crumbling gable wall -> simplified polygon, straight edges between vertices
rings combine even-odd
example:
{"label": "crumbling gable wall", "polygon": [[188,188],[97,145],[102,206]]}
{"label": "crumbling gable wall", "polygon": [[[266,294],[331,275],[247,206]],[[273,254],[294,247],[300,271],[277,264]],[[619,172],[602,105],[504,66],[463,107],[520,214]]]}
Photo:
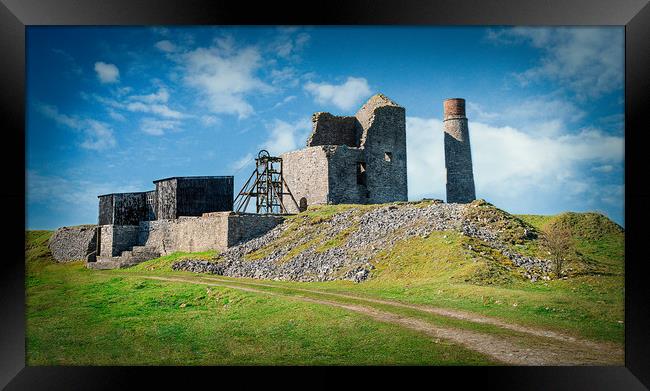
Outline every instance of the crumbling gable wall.
{"label": "crumbling gable wall", "polygon": [[367,171],[366,175],[368,196],[367,203],[381,203],[397,201],[406,201],[408,197],[407,184],[406,136],[405,109],[380,93],[372,97],[355,115],[361,125],[360,145],[364,152]]}
{"label": "crumbling gable wall", "polygon": [[312,130],[311,134],[307,140],[307,147],[313,147],[319,145],[346,145],[350,147],[356,147],[359,143],[358,135],[359,121],[354,117],[346,117],[338,116],[323,112],[318,112],[311,116],[312,126]]}

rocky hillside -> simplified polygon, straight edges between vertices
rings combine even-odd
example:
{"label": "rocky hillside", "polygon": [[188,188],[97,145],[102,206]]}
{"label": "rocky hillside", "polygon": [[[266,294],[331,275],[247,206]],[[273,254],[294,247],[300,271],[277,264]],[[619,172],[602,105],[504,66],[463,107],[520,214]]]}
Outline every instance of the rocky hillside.
{"label": "rocky hillside", "polygon": [[[379,263],[386,261],[385,252],[414,238],[427,238],[435,232],[445,232],[461,236],[462,256],[475,262],[479,260],[486,265],[481,272],[499,270],[501,274],[534,280],[550,278],[551,267],[539,245],[539,230],[525,220],[505,212],[482,200],[478,200],[468,204],[448,204],[434,200],[429,201],[375,205],[330,205],[311,208],[306,212],[290,217],[281,225],[261,237],[232,248],[222,253],[213,260],[183,260],[173,265],[173,269],[211,273],[229,276],[304,281],[324,281],[338,279],[362,281],[370,277]],[[560,215],[552,222],[574,226],[586,225],[595,234],[611,231],[612,227],[622,230],[603,215],[587,214]]]}

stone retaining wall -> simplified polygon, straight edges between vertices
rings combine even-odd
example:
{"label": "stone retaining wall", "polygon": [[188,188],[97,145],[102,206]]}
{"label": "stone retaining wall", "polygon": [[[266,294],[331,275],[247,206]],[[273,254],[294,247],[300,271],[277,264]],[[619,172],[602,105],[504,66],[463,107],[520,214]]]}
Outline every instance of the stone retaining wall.
{"label": "stone retaining wall", "polygon": [[240,214],[229,212],[207,213],[200,217],[183,217],[175,219],[148,221],[141,222],[139,226],[101,226],[101,256],[119,256],[123,251],[130,250],[134,246],[145,246],[164,255],[176,252],[199,252],[211,250],[217,250],[222,251],[230,247],[262,235],[283,221],[284,217],[272,215]]}

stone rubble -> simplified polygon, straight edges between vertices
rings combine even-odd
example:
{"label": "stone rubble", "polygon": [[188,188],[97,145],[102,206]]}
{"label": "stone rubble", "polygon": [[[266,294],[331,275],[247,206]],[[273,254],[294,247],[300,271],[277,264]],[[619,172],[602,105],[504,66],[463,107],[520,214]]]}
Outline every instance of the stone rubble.
{"label": "stone rubble", "polygon": [[478,226],[464,217],[465,204],[448,204],[435,201],[427,204],[415,203],[389,204],[361,211],[354,208],[335,214],[328,220],[319,223],[318,234],[326,238],[333,238],[342,231],[357,225],[341,245],[316,252],[318,245],[308,246],[305,250],[290,258],[286,255],[294,248],[306,245],[314,239],[315,234],[305,234],[298,239],[279,247],[261,259],[248,260],[244,256],[273,243],[288,227],[287,223],[282,224],[260,237],[230,248],[222,253],[214,261],[196,260],[183,260],[174,264],[172,269],[203,273],[209,273],[227,276],[302,281],[327,281],[341,279],[359,282],[366,280],[374,268],[370,261],[379,251],[388,250],[397,242],[414,237],[426,237],[434,231],[453,230],[481,240],[491,247],[498,250],[524,271],[525,276],[534,281],[551,271],[548,261],[524,256],[515,252],[499,239],[497,233]]}

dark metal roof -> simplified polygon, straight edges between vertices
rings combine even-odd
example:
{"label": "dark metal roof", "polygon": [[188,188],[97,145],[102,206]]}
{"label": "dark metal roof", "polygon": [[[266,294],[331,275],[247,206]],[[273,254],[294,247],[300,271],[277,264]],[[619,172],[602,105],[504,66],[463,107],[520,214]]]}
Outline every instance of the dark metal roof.
{"label": "dark metal roof", "polygon": [[234,176],[174,176],[176,177],[171,177],[155,180],[154,179],[153,183],[175,179],[211,179],[230,178],[234,178]]}

